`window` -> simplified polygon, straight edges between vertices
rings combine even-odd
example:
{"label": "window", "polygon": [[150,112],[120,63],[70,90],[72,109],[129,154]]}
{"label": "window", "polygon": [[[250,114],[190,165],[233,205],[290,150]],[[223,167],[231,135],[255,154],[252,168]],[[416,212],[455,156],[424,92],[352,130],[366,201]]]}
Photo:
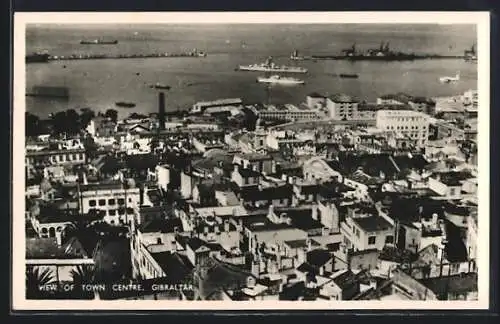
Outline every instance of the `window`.
{"label": "window", "polygon": [[78,156],[77,158],[77,154],[72,154],[72,158],[73,160],[77,160]]}
{"label": "window", "polygon": [[388,244],[393,244],[394,240],[394,237],[391,235],[387,236],[386,235],[385,243]]}
{"label": "window", "polygon": [[72,159],[72,155],[71,154],[67,154],[66,156],[66,160],[69,161],[73,160]]}
{"label": "window", "polygon": [[79,159],[82,160],[84,159],[83,154],[84,153],[79,153]]}
{"label": "window", "polygon": [[450,195],[453,196],[456,194],[456,189],[454,188],[450,188]]}
{"label": "window", "polygon": [[356,236],[359,237],[360,237],[360,233],[359,229],[356,228],[355,231]]}
{"label": "window", "polygon": [[125,199],[124,198],[120,198],[116,201],[118,201],[118,205],[124,205],[125,203]]}
{"label": "window", "polygon": [[105,206],[106,204],[106,200],[105,199],[101,199],[98,201],[100,207],[101,206]]}
{"label": "window", "polygon": [[64,156],[60,155],[58,157],[59,162],[63,161],[63,157]]}
{"label": "window", "polygon": [[162,244],[162,240],[160,236],[158,239],[157,237],[157,244]]}
{"label": "window", "polygon": [[368,244],[370,245],[374,245],[376,242],[376,236],[370,236],[368,239]]}
{"label": "window", "polygon": [[110,216],[116,216],[116,210],[112,209],[110,210],[108,210],[109,217]]}
{"label": "window", "polygon": [[112,206],[115,205],[116,201],[115,203],[115,199],[109,199],[108,201],[108,205]]}
{"label": "window", "polygon": [[89,200],[89,206],[91,207],[95,207],[96,205],[96,200]]}
{"label": "window", "polygon": [[132,202],[132,198],[128,198],[128,202],[132,203],[130,202]]}

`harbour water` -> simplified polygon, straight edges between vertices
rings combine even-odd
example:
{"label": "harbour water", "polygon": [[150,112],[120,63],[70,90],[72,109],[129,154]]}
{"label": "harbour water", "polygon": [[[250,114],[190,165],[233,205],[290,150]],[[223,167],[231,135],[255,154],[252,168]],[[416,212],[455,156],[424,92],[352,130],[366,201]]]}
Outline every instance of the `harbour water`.
{"label": "harbour water", "polygon": [[[126,115],[133,111],[147,113],[157,110],[156,90],[148,86],[158,82],[172,87],[167,94],[167,106],[169,110],[188,109],[196,102],[227,97],[239,97],[250,102],[290,103],[299,104],[312,90],[326,95],[342,92],[373,102],[378,95],[400,92],[421,96],[451,96],[477,87],[477,64],[458,60],[427,60],[400,62],[289,61],[290,54],[295,48],[303,55],[338,53],[355,42],[360,49],[378,47],[381,41],[389,41],[391,48],[398,51],[450,55],[460,55],[476,41],[475,27],[466,25],[397,25],[396,29],[392,25],[194,25],[60,26],[27,26],[27,53],[47,50],[51,55],[102,54],[178,53],[196,49],[209,53],[205,58],[169,58],[56,61],[48,63],[26,65],[26,87],[30,88],[40,85],[64,86],[69,88],[70,96],[68,101],[46,98],[26,97],[26,110],[44,116],[58,110],[89,107],[97,111],[113,108]],[[306,81],[306,86],[272,86],[268,92],[266,86],[255,82],[259,73],[234,71],[238,65],[263,62],[269,56],[274,56],[276,64],[299,65],[310,71],[301,77]],[[118,45],[81,45],[79,40],[96,38],[117,39]],[[439,83],[439,76],[454,76],[459,70],[460,82],[453,84]],[[135,102],[137,107],[130,109],[115,107],[117,101]],[[359,75],[358,79],[343,79],[334,76],[342,73]]]}

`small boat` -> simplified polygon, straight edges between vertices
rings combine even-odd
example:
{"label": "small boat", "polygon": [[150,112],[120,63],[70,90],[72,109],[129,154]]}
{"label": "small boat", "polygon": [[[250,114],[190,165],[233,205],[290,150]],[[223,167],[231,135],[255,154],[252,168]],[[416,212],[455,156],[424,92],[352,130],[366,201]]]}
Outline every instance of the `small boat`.
{"label": "small boat", "polygon": [[127,108],[131,108],[136,106],[136,104],[131,102],[116,102],[115,105],[119,107]]}
{"label": "small boat", "polygon": [[159,83],[156,83],[149,86],[149,87],[153,89],[158,89],[169,90],[171,87],[167,85]]}
{"label": "small boat", "polygon": [[459,81],[460,79],[460,75],[458,72],[455,77],[446,76],[438,78],[441,83],[454,83]]}
{"label": "small boat", "polygon": [[357,74],[350,74],[343,73],[339,74],[339,77],[342,78],[357,78],[360,76]]}

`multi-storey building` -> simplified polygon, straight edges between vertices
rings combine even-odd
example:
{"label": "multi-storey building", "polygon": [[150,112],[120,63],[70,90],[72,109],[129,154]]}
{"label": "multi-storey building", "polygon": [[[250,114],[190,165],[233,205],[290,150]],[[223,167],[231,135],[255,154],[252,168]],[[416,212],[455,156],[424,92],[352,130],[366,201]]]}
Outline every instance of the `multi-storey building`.
{"label": "multi-storey building", "polygon": [[376,125],[380,130],[400,133],[414,140],[415,140],[417,147],[424,147],[428,141],[429,133],[429,117],[425,114],[409,110],[378,110],[376,118]]}
{"label": "multi-storey building", "polygon": [[82,185],[80,187],[80,196],[81,212],[85,214],[94,209],[100,210],[105,212],[104,221],[112,225],[128,224],[134,213],[133,208],[140,203],[140,189],[136,187],[131,187],[127,188],[122,182],[113,182],[111,183],[102,183]]}
{"label": "multi-storey building", "polygon": [[281,106],[268,105],[267,109],[256,110],[256,113],[259,118],[265,120],[275,120],[298,121],[317,120],[321,118],[321,114],[318,108],[300,108],[290,104],[285,105]]}
{"label": "multi-storey building", "polygon": [[330,118],[337,120],[352,120],[356,119],[357,112],[359,103],[357,99],[345,94],[337,94],[327,98],[326,103],[327,108],[328,112]]}
{"label": "multi-storey building", "polygon": [[26,156],[25,160],[26,164],[26,167],[40,166],[55,165],[62,165],[81,164],[85,163],[86,159],[85,149],[72,149],[70,150],[52,150],[34,151],[30,151],[26,152]]}

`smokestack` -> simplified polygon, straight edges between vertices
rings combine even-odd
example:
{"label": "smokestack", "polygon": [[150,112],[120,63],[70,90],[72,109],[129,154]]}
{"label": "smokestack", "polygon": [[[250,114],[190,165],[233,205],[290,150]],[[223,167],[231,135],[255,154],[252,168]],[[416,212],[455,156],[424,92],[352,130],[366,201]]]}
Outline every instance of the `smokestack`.
{"label": "smokestack", "polygon": [[160,92],[159,95],[159,109],[158,114],[159,124],[159,128],[160,130],[164,130],[165,128],[165,94],[162,92]]}

